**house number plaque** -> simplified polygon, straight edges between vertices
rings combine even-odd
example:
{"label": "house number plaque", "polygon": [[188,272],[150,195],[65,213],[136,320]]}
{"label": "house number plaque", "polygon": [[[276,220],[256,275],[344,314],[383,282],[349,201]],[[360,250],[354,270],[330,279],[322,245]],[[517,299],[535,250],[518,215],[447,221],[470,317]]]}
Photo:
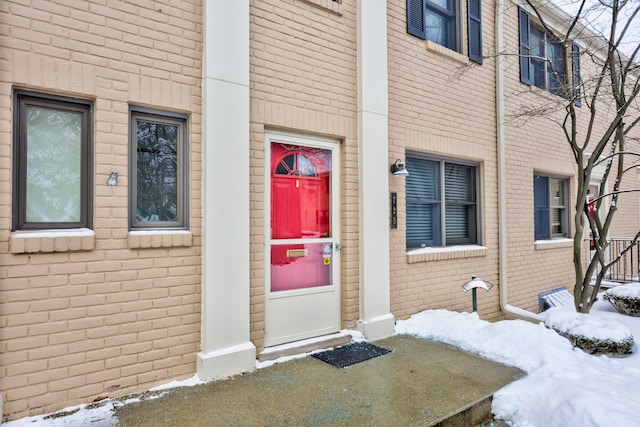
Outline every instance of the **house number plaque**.
{"label": "house number plaque", "polygon": [[397,193],[395,192],[391,192],[391,221],[390,225],[391,229],[397,229],[398,224],[397,223]]}

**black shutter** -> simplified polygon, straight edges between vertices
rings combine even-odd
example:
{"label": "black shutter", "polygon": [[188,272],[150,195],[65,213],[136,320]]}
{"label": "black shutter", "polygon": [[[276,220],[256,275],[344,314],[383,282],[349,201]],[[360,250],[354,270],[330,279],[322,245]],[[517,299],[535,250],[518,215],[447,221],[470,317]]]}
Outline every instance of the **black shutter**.
{"label": "black shutter", "polygon": [[482,36],[481,13],[481,0],[468,0],[467,4],[468,26],[468,55],[471,60],[480,64],[482,64]]}
{"label": "black shutter", "polygon": [[578,44],[574,42],[572,45],[572,69],[573,77],[572,75],[573,84],[574,104],[577,106],[581,106],[581,88],[580,65],[580,48]]}
{"label": "black shutter", "polygon": [[530,54],[531,50],[530,45],[530,17],[527,11],[520,7],[519,10],[519,42],[520,50],[519,48],[520,62],[520,78],[521,82],[529,85],[533,85],[533,75],[530,58]]}
{"label": "black shutter", "polygon": [[545,240],[550,238],[550,218],[549,195],[549,181],[548,177],[538,176],[534,176],[534,208],[535,240]]}
{"label": "black shutter", "polygon": [[424,0],[407,0],[407,31],[408,33],[425,40],[424,20],[425,10]]}

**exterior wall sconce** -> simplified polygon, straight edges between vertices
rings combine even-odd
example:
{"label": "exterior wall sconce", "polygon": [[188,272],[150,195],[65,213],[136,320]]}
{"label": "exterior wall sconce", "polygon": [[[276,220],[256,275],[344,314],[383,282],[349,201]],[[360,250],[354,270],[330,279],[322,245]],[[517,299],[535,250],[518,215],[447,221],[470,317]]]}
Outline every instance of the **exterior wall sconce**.
{"label": "exterior wall sconce", "polygon": [[391,171],[393,175],[398,176],[407,176],[410,174],[409,173],[405,167],[404,163],[399,159],[397,159],[391,166]]}
{"label": "exterior wall sconce", "polygon": [[472,304],[473,312],[477,312],[477,296],[476,292],[477,288],[481,288],[489,292],[493,286],[491,283],[478,278],[474,275],[472,275],[471,280],[462,285],[463,291],[467,292],[472,289]]}
{"label": "exterior wall sconce", "polygon": [[107,181],[107,185],[111,186],[115,186],[117,185],[118,175],[119,175],[118,172],[112,171],[109,176]]}

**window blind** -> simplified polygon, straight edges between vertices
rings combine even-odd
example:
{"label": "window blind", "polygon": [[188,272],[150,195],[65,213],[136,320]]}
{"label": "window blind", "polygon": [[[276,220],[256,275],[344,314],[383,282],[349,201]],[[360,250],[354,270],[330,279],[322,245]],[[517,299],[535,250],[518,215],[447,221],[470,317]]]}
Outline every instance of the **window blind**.
{"label": "window blind", "polygon": [[406,163],[410,174],[406,177],[407,221],[407,246],[411,247],[432,246],[440,245],[441,238],[440,217],[441,204],[440,187],[440,163],[428,160],[407,158]]}

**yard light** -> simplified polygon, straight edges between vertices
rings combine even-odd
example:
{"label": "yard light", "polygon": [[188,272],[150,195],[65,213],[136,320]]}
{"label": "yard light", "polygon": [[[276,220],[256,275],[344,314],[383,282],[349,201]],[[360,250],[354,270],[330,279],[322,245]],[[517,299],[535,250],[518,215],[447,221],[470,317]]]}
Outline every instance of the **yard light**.
{"label": "yard light", "polygon": [[477,312],[477,296],[476,292],[477,288],[481,288],[486,290],[488,293],[493,286],[494,285],[489,282],[482,279],[478,278],[474,275],[472,275],[471,280],[462,285],[462,287],[465,292],[472,291],[472,304],[473,312]]}

